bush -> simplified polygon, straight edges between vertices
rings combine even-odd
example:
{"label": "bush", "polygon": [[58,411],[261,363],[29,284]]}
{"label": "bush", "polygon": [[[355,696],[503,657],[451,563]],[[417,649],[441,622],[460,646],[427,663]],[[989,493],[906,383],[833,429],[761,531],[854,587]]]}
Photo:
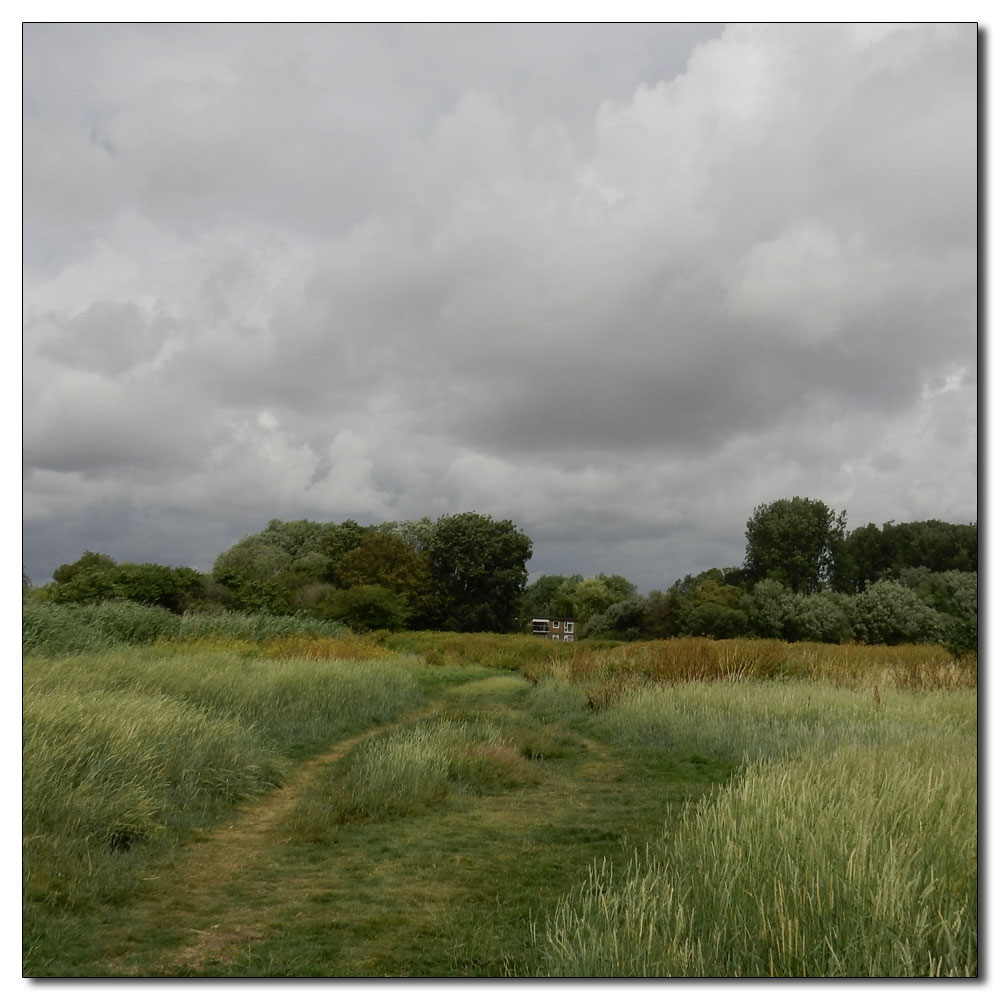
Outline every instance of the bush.
{"label": "bush", "polygon": [[902,643],[937,643],[943,638],[944,624],[939,613],[924,604],[912,590],[895,581],[883,580],[869,586],[853,599],[853,636],[867,643],[892,645]]}
{"label": "bush", "polygon": [[375,630],[379,629],[396,630],[403,628],[408,618],[408,607],[406,597],[380,585],[362,584],[336,592],[329,598],[329,609],[334,616],[354,629]]}
{"label": "bush", "polygon": [[735,638],[746,633],[748,626],[748,615],[741,610],[712,602],[708,602],[694,606],[687,616],[685,631],[694,636],[706,636],[717,639]]}

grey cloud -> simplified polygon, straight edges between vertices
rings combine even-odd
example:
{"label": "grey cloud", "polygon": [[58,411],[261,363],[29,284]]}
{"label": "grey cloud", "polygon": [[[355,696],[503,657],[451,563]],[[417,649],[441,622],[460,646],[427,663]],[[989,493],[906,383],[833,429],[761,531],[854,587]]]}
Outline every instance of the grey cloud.
{"label": "grey cloud", "polygon": [[58,515],[66,544],[83,551],[109,532],[96,508],[113,509],[131,546],[157,517],[161,561],[178,561],[185,512],[193,534],[216,552],[273,516],[382,519],[475,508],[516,519],[536,539],[534,571],[622,572],[665,587],[677,574],[741,561],[744,522],[757,503],[795,493],[820,497],[859,520],[976,516],[976,38],[974,25],[576,25],[36,25],[25,28],[25,503],[37,511],[26,553]]}
{"label": "grey cloud", "polygon": [[52,361],[60,361],[68,366],[106,375],[119,375],[143,361],[152,361],[170,330],[170,319],[162,314],[150,316],[135,303],[99,301],[92,304],[79,314],[67,319],[51,315],[40,317],[39,325],[52,331],[41,336],[38,349],[40,354]]}

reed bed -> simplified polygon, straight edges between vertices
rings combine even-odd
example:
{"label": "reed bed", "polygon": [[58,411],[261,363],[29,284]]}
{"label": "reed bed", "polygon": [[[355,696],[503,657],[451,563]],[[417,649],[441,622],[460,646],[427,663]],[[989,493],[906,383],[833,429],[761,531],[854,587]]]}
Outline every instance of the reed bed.
{"label": "reed bed", "polygon": [[519,634],[425,632],[382,633],[386,646],[393,651],[420,655],[431,665],[461,665],[474,664],[499,669],[518,671],[533,665],[542,665],[552,661],[561,662],[573,658],[573,644],[550,642],[533,635]]}
{"label": "reed bed", "polygon": [[[536,943],[544,957],[536,974],[552,976],[761,977],[967,977],[977,975],[976,741],[974,695],[899,693],[897,707],[858,705],[856,727],[841,689],[811,701],[804,686],[797,694],[803,717],[799,734],[793,735],[792,703],[762,720],[759,738],[739,722],[749,761],[741,777],[709,804],[692,807],[677,830],[636,855],[622,872],[598,862],[586,882],[564,899],[538,934]],[[716,715],[715,736],[700,745],[718,751],[733,700],[701,715],[701,725]],[[703,685],[693,690],[687,709],[720,687]],[[815,715],[818,707],[841,719],[831,730]]]}
{"label": "reed bed", "polygon": [[604,708],[642,681],[669,684],[723,681],[805,679],[825,681],[848,688],[967,689],[977,684],[977,659],[975,653],[957,657],[936,645],[872,646],[853,644],[790,643],[778,640],[758,639],[713,640],[706,638],[679,638],[620,644],[608,649],[575,643],[566,651],[560,649],[547,659],[528,662],[523,671],[527,679],[536,683],[550,675],[585,685],[592,708]]}
{"label": "reed bed", "polygon": [[22,605],[22,646],[24,654],[62,655],[96,651],[121,646],[144,645],[160,640],[218,637],[256,641],[298,637],[335,638],[347,636],[349,632],[343,625],[298,615],[287,616],[226,612],[189,614],[178,616],[164,609],[127,601],[108,601],[94,604],[62,604],[51,602],[30,602]]}

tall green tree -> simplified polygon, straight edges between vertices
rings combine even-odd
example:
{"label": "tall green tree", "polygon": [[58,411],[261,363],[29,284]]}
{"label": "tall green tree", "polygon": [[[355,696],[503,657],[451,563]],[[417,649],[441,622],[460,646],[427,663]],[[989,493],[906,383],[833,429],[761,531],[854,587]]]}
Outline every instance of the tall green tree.
{"label": "tall green tree", "polygon": [[53,573],[53,578],[57,584],[69,583],[78,574],[88,570],[113,568],[116,564],[114,559],[107,555],[87,550],[76,562],[59,566]]}
{"label": "tall green tree", "polygon": [[337,577],[349,588],[372,586],[381,587],[395,595],[405,597],[406,615],[394,614],[393,621],[409,620],[416,625],[421,624],[430,612],[432,584],[428,558],[425,553],[417,551],[398,534],[379,531],[367,534],[358,546],[345,554],[336,567]]}
{"label": "tall green tree", "polygon": [[791,499],[782,499],[756,508],[747,523],[745,568],[749,581],[776,579],[798,593],[815,593],[828,584],[833,572],[835,555],[844,538],[846,512],[836,513],[823,502],[795,496]]}
{"label": "tall green tree", "polygon": [[494,521],[490,516],[470,512],[438,518],[427,550],[435,603],[435,617],[440,627],[458,631],[507,631],[514,627],[519,603],[527,581],[526,564],[532,553],[532,541],[509,520]]}
{"label": "tall green tree", "polygon": [[525,588],[521,604],[521,617],[527,619],[534,617],[572,618],[577,617],[573,601],[573,590],[584,578],[579,574],[568,576],[557,574],[543,574]]}

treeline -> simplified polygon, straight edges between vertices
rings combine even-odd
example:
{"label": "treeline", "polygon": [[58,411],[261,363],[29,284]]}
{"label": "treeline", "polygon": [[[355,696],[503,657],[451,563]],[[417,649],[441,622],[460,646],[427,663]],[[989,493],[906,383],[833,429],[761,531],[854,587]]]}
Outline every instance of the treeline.
{"label": "treeline", "polygon": [[270,521],[263,531],[247,536],[218,556],[210,573],[153,564],[117,563],[107,555],[90,552],[54,571],[54,582],[36,589],[25,583],[27,599],[73,603],[125,600],[163,607],[174,613],[228,611],[282,615],[297,614],[361,629],[427,629],[472,632],[524,630],[532,617],[574,618],[581,623],[578,636],[629,640],[689,635],[722,638],[745,636],[836,642],[852,639],[872,643],[939,642],[955,650],[973,650],[978,642],[978,526],[929,521],[865,526],[846,532],[846,512],[837,513],[820,501],[794,497],[759,506],[747,522],[744,565],[710,569],[644,595],[622,575],[543,575],[526,587],[532,541],[512,523],[473,512],[363,527],[356,522]]}
{"label": "treeline", "polygon": [[72,603],[126,600],[163,607],[175,613],[229,611],[283,615],[296,614],[343,623],[358,629],[437,629],[457,631],[511,631],[517,627],[517,612],[527,579],[526,564],[532,553],[532,541],[511,522],[475,513],[463,513],[440,518],[362,526],[351,520],[339,523],[271,520],[262,532],[249,535],[218,556],[210,573],[155,564],[117,563],[107,555],[90,552],[53,572],[54,583],[33,589],[25,580],[27,599]]}
{"label": "treeline", "polygon": [[741,636],[834,642],[853,640],[882,644],[934,642],[959,652],[975,649],[978,643],[978,533],[976,524],[961,525],[932,520],[845,530],[846,513],[837,514],[820,501],[796,497],[757,507],[747,524],[746,558],[742,567],[713,568],[675,582],[668,590],[639,595],[635,587],[620,577],[541,576],[526,589],[521,613],[532,616],[576,618],[581,624],[579,638],[653,639],[687,635],[729,639]]}

